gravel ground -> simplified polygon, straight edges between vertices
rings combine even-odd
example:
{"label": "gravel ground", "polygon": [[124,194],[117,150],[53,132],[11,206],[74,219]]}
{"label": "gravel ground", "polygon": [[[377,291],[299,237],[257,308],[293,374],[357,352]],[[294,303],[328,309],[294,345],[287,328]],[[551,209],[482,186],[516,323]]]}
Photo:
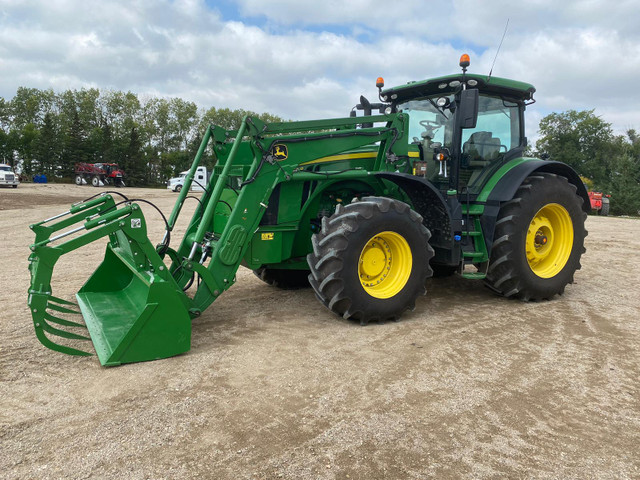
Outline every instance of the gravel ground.
{"label": "gravel ground", "polygon": [[[97,192],[92,187],[23,184],[17,189],[0,189],[1,299],[5,314],[0,321],[0,478],[102,478],[106,479],[191,478],[241,479],[254,478],[338,479],[497,478],[619,479],[640,477],[640,340],[639,271],[632,252],[640,248],[640,220],[590,216],[583,267],[563,296],[549,302],[523,303],[496,297],[479,282],[453,278],[428,280],[428,293],[402,321],[362,327],[336,317],[319,304],[310,290],[280,291],[266,285],[242,268],[237,283],[193,323],[192,350],[187,354],[164,360],[103,369],[95,357],[72,357],[48,350],[37,341],[26,302],[28,245],[33,241],[28,225],[66,209],[68,204]],[[93,245],[61,258],[54,276],[54,294],[70,299],[103,257],[103,245]],[[177,195],[167,191],[126,188],[126,195],[149,198],[168,213]],[[162,222],[154,211],[144,207],[154,243],[162,237]],[[174,236],[176,246],[184,227],[182,223]]]}

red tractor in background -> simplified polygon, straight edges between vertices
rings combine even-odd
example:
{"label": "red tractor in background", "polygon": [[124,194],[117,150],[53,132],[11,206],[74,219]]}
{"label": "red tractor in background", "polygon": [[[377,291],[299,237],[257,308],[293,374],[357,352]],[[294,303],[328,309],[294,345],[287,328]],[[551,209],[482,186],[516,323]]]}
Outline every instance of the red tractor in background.
{"label": "red tractor in background", "polygon": [[107,163],[77,163],[75,167],[75,182],[77,185],[90,184],[97,188],[102,185],[113,185],[117,187],[125,186],[124,179],[124,173],[117,164]]}
{"label": "red tractor in background", "polygon": [[592,211],[594,211],[598,214],[605,216],[609,216],[610,200],[610,195],[599,192],[588,191]]}
{"label": "red tractor in background", "polygon": [[610,203],[610,199],[611,195],[605,194],[601,192],[593,191],[594,183],[593,181],[581,175],[580,177],[588,193],[591,209],[593,213],[605,216],[609,216]]}

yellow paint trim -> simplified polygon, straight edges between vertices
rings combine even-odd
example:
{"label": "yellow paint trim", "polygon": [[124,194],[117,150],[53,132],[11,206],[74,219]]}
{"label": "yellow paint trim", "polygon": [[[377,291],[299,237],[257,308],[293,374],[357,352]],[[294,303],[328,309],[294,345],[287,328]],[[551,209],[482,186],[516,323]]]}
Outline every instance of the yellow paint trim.
{"label": "yellow paint trim", "polygon": [[[363,159],[368,158],[374,158],[377,156],[377,152],[366,152],[362,153],[342,154],[325,157],[300,164],[302,166],[313,164],[330,162],[346,160]],[[411,158],[419,158],[420,156],[419,152],[409,152],[408,155]]]}
{"label": "yellow paint trim", "polygon": [[365,152],[367,153],[362,153],[346,154],[336,155],[325,157],[311,161],[300,164],[301,165],[306,165],[320,163],[331,162],[336,161],[357,159],[370,158],[375,158],[377,154],[376,152]]}

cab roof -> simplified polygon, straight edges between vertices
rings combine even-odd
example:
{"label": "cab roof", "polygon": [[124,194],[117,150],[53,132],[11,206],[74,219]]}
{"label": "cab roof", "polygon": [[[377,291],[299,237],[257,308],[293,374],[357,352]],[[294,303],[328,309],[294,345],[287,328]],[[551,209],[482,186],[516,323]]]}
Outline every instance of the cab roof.
{"label": "cab roof", "polygon": [[410,82],[404,85],[383,90],[382,95],[389,101],[397,103],[419,97],[441,94],[451,94],[459,89],[460,83],[464,80],[469,84],[470,79],[478,83],[469,87],[476,88],[485,93],[505,96],[524,101],[533,99],[533,95],[536,90],[533,85],[523,82],[497,77],[473,74],[465,74],[460,73],[430,79],[422,81]]}

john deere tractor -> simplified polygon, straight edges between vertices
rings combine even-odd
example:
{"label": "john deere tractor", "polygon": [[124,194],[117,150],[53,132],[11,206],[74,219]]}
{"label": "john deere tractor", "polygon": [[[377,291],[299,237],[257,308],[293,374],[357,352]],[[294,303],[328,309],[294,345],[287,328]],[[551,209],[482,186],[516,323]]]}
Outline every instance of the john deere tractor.
{"label": "john deere tractor", "polygon": [[[154,247],[146,235],[146,222],[138,203],[116,192],[103,194],[71,206],[68,211],[31,226],[37,238],[31,247],[29,303],[38,339],[50,349],[77,355],[91,354],[68,342],[56,343],[52,338],[82,339],[87,328],[101,364],[112,365],[169,357],[190,350],[191,321],[234,284],[240,265],[253,270],[264,282],[287,289],[311,285],[321,303],[338,316],[364,324],[398,318],[424,293],[426,278],[456,274],[471,280],[481,280],[497,294],[526,300],[547,300],[563,292],[579,268],[586,233],[584,222],[591,203],[579,176],[566,164],[525,157],[524,111],[533,102],[534,86],[522,82],[467,73],[469,58],[463,54],[460,73],[385,89],[383,79],[378,79],[378,104],[362,97],[348,118],[268,124],[248,115],[236,131],[209,126],[166,225],[163,242]],[[76,294],[76,302],[53,296],[51,277],[58,257],[103,237],[108,237],[104,261]],[[214,153],[217,164],[178,247],[169,245],[172,232],[204,152]]]}

